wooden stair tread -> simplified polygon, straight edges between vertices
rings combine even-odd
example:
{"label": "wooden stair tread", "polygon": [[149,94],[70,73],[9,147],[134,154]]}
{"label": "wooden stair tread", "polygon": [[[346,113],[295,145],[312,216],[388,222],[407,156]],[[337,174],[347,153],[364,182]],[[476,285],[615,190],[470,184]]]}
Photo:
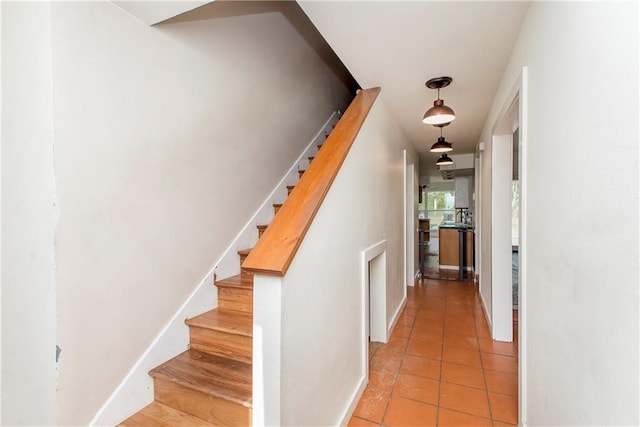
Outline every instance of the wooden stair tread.
{"label": "wooden stair tread", "polygon": [[282,207],[282,204],[280,203],[274,203],[273,206],[276,207]]}
{"label": "wooden stair tread", "polygon": [[237,403],[248,408],[252,408],[252,368],[251,364],[213,355],[191,349],[182,353],[150,371],[151,376],[173,382],[199,391],[206,394]]}
{"label": "wooden stair tread", "polygon": [[238,255],[242,256],[243,255],[248,255],[252,249],[253,248],[247,248],[249,249],[245,249],[239,250],[237,251]]}
{"label": "wooden stair tread", "polygon": [[181,427],[206,427],[215,425],[156,401],[155,401],[141,410],[118,425],[125,427],[170,427],[174,426]]}
{"label": "wooden stair tread", "polygon": [[220,309],[219,308],[207,312],[193,318],[186,320],[186,324],[190,326],[220,331],[236,335],[240,335],[248,337],[252,337],[252,332],[253,320],[251,314],[236,311]]}
{"label": "wooden stair tread", "polygon": [[241,275],[237,275],[221,280],[217,280],[214,284],[220,287],[230,287],[251,290],[253,289],[253,276],[249,277]]}

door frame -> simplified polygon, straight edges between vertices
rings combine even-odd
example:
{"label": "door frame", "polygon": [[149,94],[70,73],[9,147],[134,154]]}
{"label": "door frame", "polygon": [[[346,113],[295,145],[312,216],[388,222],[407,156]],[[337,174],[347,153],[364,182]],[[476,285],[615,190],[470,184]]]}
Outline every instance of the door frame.
{"label": "door frame", "polygon": [[403,238],[404,246],[404,296],[406,299],[406,286],[414,286],[416,278],[415,269],[416,216],[415,193],[415,165],[409,162],[407,150],[403,150],[403,169],[404,175],[403,180],[404,194],[403,201],[404,205],[403,209],[404,217],[403,221],[404,239]]}
{"label": "door frame", "polygon": [[[516,77],[514,85],[502,106],[501,111],[492,129],[491,138],[499,137],[505,133],[500,131],[500,127],[512,112],[512,108],[517,105],[518,145],[519,156],[518,160],[520,200],[519,236],[518,301],[518,410],[519,425],[527,425],[528,416],[527,409],[527,387],[528,383],[527,370],[527,351],[528,345],[527,332],[528,304],[527,293],[528,285],[527,281],[528,233],[527,203],[528,199],[528,121],[528,69],[525,65],[521,70],[520,74]],[[491,284],[492,292],[492,300],[495,289],[493,280]],[[512,226],[510,220],[508,226]],[[494,314],[492,307],[492,318]],[[492,244],[492,253],[494,249]]]}

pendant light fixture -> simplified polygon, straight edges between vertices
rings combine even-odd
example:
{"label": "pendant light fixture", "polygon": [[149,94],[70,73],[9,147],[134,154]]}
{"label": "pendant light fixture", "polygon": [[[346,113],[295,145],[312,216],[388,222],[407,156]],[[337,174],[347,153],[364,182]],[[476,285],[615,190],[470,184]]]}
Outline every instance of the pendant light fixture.
{"label": "pendant light fixture", "polygon": [[451,108],[445,105],[443,100],[440,99],[440,89],[449,85],[453,82],[451,77],[437,77],[429,80],[424,84],[430,89],[437,89],[438,93],[438,98],[434,101],[434,105],[426,111],[423,117],[423,123],[431,125],[440,126],[448,125],[450,123],[455,119],[455,113]]}
{"label": "pendant light fixture", "polygon": [[442,135],[442,131],[443,125],[439,125],[441,134],[436,143],[435,143],[431,146],[430,151],[433,152],[440,153],[449,152],[453,150],[452,144],[446,141],[444,137]]}
{"label": "pendant light fixture", "polygon": [[449,165],[453,164],[453,160],[447,155],[446,154],[442,154],[440,158],[437,160],[436,165],[436,166],[440,166]]}

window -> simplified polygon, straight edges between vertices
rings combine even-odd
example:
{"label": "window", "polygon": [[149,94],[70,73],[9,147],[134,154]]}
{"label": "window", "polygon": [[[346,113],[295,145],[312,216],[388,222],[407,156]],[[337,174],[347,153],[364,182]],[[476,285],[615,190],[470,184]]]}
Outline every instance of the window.
{"label": "window", "polygon": [[427,193],[426,202],[427,216],[430,221],[430,227],[435,230],[444,221],[455,221],[455,211],[454,206],[455,196],[453,191],[431,191]]}

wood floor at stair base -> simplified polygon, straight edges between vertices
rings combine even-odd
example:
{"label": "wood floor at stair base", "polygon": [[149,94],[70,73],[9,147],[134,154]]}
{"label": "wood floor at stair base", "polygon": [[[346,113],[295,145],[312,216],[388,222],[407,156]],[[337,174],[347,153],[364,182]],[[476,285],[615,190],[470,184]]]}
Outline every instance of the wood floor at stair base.
{"label": "wood floor at stair base", "polygon": [[253,313],[253,295],[252,291],[243,289],[226,287],[218,287],[218,307],[222,309],[226,309],[238,311],[246,313]]}
{"label": "wood floor at stair base", "polygon": [[247,426],[251,425],[252,411],[251,409],[237,403],[226,400],[159,378],[154,378],[155,392],[155,400],[201,419],[219,426]]}
{"label": "wood floor at stair base", "polygon": [[159,427],[163,426],[182,427],[203,427],[214,426],[212,424],[186,413],[182,412],[158,402],[153,402],[117,426],[122,427]]}
{"label": "wood floor at stair base", "polygon": [[252,338],[244,336],[231,334],[219,331],[201,328],[190,327],[190,347],[206,353],[228,358],[239,361],[248,363],[252,363]]}

